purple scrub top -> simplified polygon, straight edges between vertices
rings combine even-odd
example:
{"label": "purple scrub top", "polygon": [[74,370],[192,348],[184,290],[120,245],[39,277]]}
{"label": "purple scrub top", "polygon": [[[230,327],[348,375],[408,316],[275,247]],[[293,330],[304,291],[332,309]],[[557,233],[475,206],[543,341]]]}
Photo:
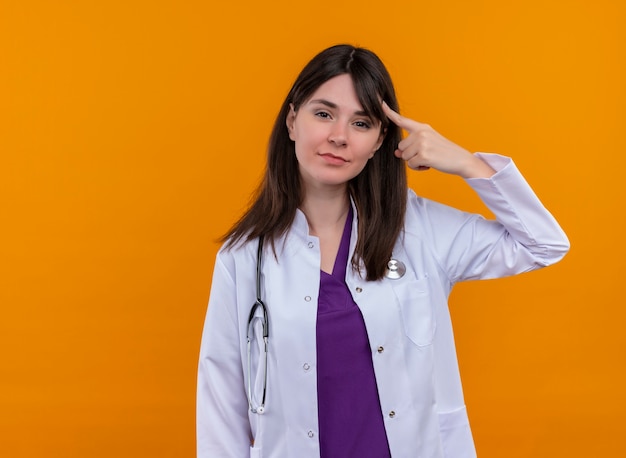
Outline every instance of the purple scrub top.
{"label": "purple scrub top", "polygon": [[366,327],[359,308],[353,299],[345,282],[346,269],[348,260],[353,213],[350,208],[332,274],[321,271],[321,276],[317,318],[317,383],[320,451],[322,458],[350,457],[369,458],[391,457],[380,404]]}

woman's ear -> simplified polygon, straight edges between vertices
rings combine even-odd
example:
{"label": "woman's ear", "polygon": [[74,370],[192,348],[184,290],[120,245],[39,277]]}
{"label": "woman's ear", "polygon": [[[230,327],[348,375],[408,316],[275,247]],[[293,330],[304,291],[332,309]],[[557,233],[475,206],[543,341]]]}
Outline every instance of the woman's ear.
{"label": "woman's ear", "polygon": [[387,128],[383,128],[385,129],[382,129],[376,144],[375,145],[374,150],[370,158],[374,156],[374,155],[378,150],[381,146],[383,142],[387,132]]}
{"label": "woman's ear", "polygon": [[294,132],[294,126],[296,114],[293,103],[290,103],[289,106],[290,108],[286,118],[286,125],[288,130],[289,136],[289,138],[293,141],[295,141],[294,135],[293,130]]}

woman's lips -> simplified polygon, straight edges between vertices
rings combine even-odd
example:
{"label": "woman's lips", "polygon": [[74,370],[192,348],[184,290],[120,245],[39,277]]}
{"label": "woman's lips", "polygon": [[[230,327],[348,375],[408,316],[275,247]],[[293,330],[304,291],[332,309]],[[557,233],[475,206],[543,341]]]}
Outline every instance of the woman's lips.
{"label": "woman's lips", "polygon": [[320,154],[321,157],[328,163],[334,165],[342,165],[346,163],[348,161],[339,156],[335,156],[335,155],[328,153],[324,153],[326,154]]}

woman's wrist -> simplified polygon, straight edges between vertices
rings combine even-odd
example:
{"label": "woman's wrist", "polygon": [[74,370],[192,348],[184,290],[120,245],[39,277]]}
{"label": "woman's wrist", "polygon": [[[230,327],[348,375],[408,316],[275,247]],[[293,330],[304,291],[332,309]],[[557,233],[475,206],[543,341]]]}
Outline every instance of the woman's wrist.
{"label": "woman's wrist", "polygon": [[476,178],[489,178],[497,172],[492,167],[479,157],[474,154],[470,154],[466,165],[462,171],[459,175],[465,179]]}

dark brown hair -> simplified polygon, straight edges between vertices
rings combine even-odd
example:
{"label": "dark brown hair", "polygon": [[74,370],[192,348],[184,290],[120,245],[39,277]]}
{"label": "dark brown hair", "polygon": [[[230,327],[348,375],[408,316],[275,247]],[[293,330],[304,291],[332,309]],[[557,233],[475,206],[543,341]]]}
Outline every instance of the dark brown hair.
{"label": "dark brown hair", "polygon": [[358,220],[358,239],[352,262],[353,268],[358,271],[361,261],[366,268],[366,280],[378,280],[383,277],[395,243],[403,227],[407,195],[407,181],[404,161],[395,157],[394,152],[401,138],[400,129],[389,121],[382,110],[380,99],[384,100],[393,110],[398,111],[398,104],[390,76],[381,60],[371,51],[349,45],[336,45],[321,52],[308,63],[297,78],[282,106],[274,124],[269,143],[266,169],[262,182],[254,194],[250,207],[222,238],[228,249],[241,241],[248,242],[262,235],[270,242],[275,254],[275,240],[285,234],[292,223],[303,196],[294,142],[289,138],[286,121],[292,102],[296,112],[323,83],[338,75],[349,74],[353,81],[358,99],[367,115],[381,122],[381,129],[387,129],[382,145],[360,174],[348,182],[349,192],[356,205]]}

